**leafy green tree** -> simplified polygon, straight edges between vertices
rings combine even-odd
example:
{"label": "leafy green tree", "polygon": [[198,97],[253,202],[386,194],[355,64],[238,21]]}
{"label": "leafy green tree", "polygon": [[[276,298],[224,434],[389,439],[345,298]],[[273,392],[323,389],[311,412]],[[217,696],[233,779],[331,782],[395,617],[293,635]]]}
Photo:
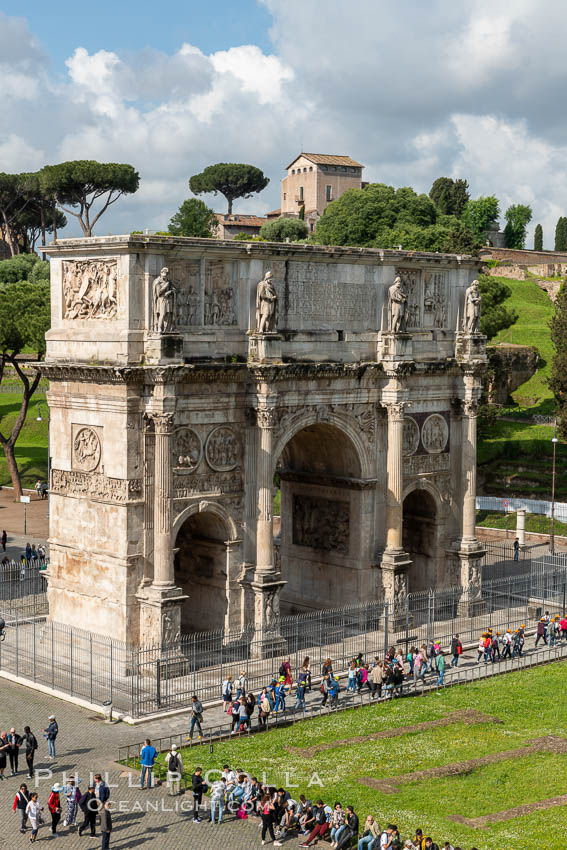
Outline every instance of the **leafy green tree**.
{"label": "leafy green tree", "polygon": [[453,178],[441,177],[435,180],[428,195],[434,203],[441,214],[461,217],[464,207],[470,197],[468,190],[468,181],[461,179],[454,180]]}
{"label": "leafy green tree", "polygon": [[494,196],[482,196],[475,200],[468,200],[465,205],[462,214],[462,220],[464,225],[475,234],[478,240],[484,243],[485,239],[485,235],[491,224],[497,222],[500,214],[498,199]]}
{"label": "leafy green tree", "polygon": [[4,451],[14,490],[15,499],[19,499],[22,494],[20,473],[15,458],[15,446],[25,421],[30,401],[39,384],[40,374],[37,370],[26,369],[18,360],[18,356],[25,347],[31,348],[36,351],[38,360],[45,355],[45,334],[50,326],[50,291],[49,282],[45,280],[34,282],[26,280],[8,284],[0,284],[0,384],[8,364],[13,368],[22,383],[22,399],[18,413],[9,433],[4,427],[0,416],[0,443]]}
{"label": "leafy green tree", "polygon": [[[136,192],[139,186],[139,175],[130,164],[102,163],[90,160],[78,160],[65,162],[55,165],[44,166],[39,173],[41,191],[44,197],[54,199],[59,207],[78,219],[85,237],[91,236],[94,226],[110,205],[124,195]],[[92,207],[99,199],[102,205],[96,214]]]}
{"label": "leafy green tree", "polygon": [[287,239],[293,242],[306,238],[308,233],[307,225],[301,219],[280,217],[267,222],[260,228],[260,236],[264,241],[283,242]]}
{"label": "leafy green tree", "polygon": [[555,397],[558,408],[558,431],[562,439],[567,439],[567,288],[564,282],[559,290],[555,302],[555,311],[550,323],[552,344],[554,349],[549,385]]}
{"label": "leafy green tree", "polygon": [[542,225],[538,223],[536,226],[534,234],[534,250],[539,251],[543,250],[543,232]]}
{"label": "leafy green tree", "polygon": [[532,210],[529,205],[517,204],[511,206],[507,209],[505,214],[506,222],[504,233],[506,247],[520,249],[524,249],[527,232],[527,226],[532,217]]}
{"label": "leafy green tree", "polygon": [[168,228],[170,234],[178,236],[187,236],[209,238],[213,236],[217,229],[218,223],[214,211],[208,207],[202,200],[195,198],[191,198],[184,201],[181,205],[178,211],[171,219]]}
{"label": "leafy green tree", "polygon": [[560,217],[557,222],[555,232],[555,238],[554,251],[563,251],[567,250],[567,217]]}
{"label": "leafy green tree", "polygon": [[12,228],[17,237],[19,243],[25,252],[34,252],[37,241],[40,237],[45,245],[46,233],[53,233],[67,225],[67,217],[52,204],[44,205],[41,200],[33,199],[14,219]]}
{"label": "leafy green tree", "polygon": [[501,330],[508,328],[517,321],[518,315],[515,310],[507,307],[503,303],[512,293],[511,288],[494,277],[486,275],[479,275],[479,288],[482,298],[481,321],[481,331],[490,340]]}
{"label": "leafy green tree", "polygon": [[0,173],[0,232],[8,245],[12,256],[19,254],[24,246],[20,245],[16,226],[16,222],[33,200],[37,199],[39,194],[39,187],[37,175],[30,173],[14,174]]}
{"label": "leafy green tree", "polygon": [[196,195],[211,193],[215,195],[219,193],[225,197],[228,203],[228,214],[232,213],[233,200],[240,198],[250,198],[255,193],[262,191],[268,185],[269,180],[258,167],[240,163],[218,163],[207,167],[202,172],[192,176],[189,181],[189,187],[192,193]]}

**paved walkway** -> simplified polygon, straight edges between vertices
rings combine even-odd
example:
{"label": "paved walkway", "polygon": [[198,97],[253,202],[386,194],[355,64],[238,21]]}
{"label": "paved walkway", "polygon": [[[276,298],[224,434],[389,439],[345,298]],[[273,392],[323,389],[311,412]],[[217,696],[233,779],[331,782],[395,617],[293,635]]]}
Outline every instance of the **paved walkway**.
{"label": "paved walkway", "polygon": [[[24,504],[14,501],[14,490],[0,487],[0,532],[5,528],[8,534],[9,540],[15,535],[24,536]],[[30,542],[46,540],[48,536],[48,519],[47,515],[48,499],[40,500],[34,490],[25,490],[24,494],[30,496],[30,502],[27,506],[26,511],[27,516],[26,533],[31,538]]]}
{"label": "paved walkway", "polygon": [[[111,787],[111,797],[121,809],[114,814],[115,827],[111,844],[112,850],[124,850],[144,845],[171,850],[217,850],[223,846],[236,850],[249,850],[260,845],[257,821],[237,822],[231,815],[221,829],[206,822],[197,825],[192,823],[190,793],[173,798],[167,796],[165,786],[142,792],[138,789],[138,774],[126,770],[115,762],[119,746],[137,743],[148,735],[152,739],[173,734],[186,737],[188,725],[187,715],[153,721],[132,728],[122,724],[110,725],[88,711],[2,679],[1,686],[1,727],[7,728],[14,724],[19,731],[28,723],[41,743],[35,767],[41,769],[38,778],[39,799],[45,806],[52,782],[64,780],[63,774],[78,772],[84,786],[91,772],[106,773]],[[14,848],[28,846],[27,836],[19,835],[17,818],[11,812],[14,795],[21,781],[25,781],[24,770],[16,777],[7,776],[0,784],[0,799],[4,816],[0,818],[0,848]],[[60,727],[60,735],[57,741],[57,758],[51,763],[45,758],[46,746],[41,734],[51,713],[55,713]],[[100,847],[100,838],[78,837],[76,830],[61,827],[58,846],[91,850]],[[462,666],[470,668],[475,666],[476,652],[470,652],[461,657]],[[300,840],[292,839],[283,845],[291,850],[296,850]],[[207,722],[220,713],[220,709],[207,709]],[[49,838],[49,828],[45,825],[40,832],[40,838]],[[158,804],[158,811],[146,807],[146,803]],[[320,695],[315,691],[309,699],[318,700]],[[195,748],[195,764],[198,760],[199,748]]]}

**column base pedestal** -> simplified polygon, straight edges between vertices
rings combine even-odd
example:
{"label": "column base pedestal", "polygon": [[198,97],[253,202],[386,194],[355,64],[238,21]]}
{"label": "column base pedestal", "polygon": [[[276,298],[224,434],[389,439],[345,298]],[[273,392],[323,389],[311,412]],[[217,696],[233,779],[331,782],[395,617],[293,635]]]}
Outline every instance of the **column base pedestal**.
{"label": "column base pedestal", "polygon": [[457,332],[456,339],[456,358],[458,361],[463,360],[471,360],[486,357],[486,337],[482,334],[468,334],[461,332]]}
{"label": "column base pedestal", "polygon": [[248,362],[257,364],[278,363],[282,363],[282,337],[275,332],[263,333],[250,332],[248,336]]}
{"label": "column base pedestal", "polygon": [[140,645],[158,646],[165,650],[174,645],[178,644],[181,636],[181,605],[188,598],[179,587],[171,586],[162,587],[152,584],[150,586],[140,589],[137,595],[140,603]]}
{"label": "column base pedestal", "polygon": [[144,351],[147,364],[158,364],[183,363],[183,337],[178,333],[167,333],[163,334],[151,333],[146,336]]}
{"label": "column base pedestal", "polygon": [[287,582],[281,579],[281,573],[256,573],[250,587],[254,593],[254,621],[255,629],[250,649],[250,656],[257,659],[273,657],[284,654],[287,648],[286,642],[279,632],[279,596],[282,588]]}
{"label": "column base pedestal", "polygon": [[[385,603],[388,603],[388,626],[390,630],[398,631],[406,627],[406,605],[408,590],[408,570],[412,562],[407,552],[386,550],[382,556],[381,564]],[[411,616],[407,624],[411,626],[413,621]]]}
{"label": "column base pedestal", "polygon": [[458,554],[461,564],[461,582],[462,592],[457,607],[457,616],[471,617],[478,616],[486,612],[486,604],[482,597],[482,581],[480,563],[486,552],[478,540],[462,540]]}

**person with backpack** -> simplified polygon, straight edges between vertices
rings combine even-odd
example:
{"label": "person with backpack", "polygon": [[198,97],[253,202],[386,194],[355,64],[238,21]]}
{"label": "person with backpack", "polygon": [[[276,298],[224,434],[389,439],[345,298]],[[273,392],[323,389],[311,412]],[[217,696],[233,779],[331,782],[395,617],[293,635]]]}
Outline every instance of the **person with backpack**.
{"label": "person with backpack", "polygon": [[335,708],[338,706],[338,697],[340,690],[340,684],[339,680],[337,676],[332,676],[329,681],[329,685],[330,705]]}
{"label": "person with backpack", "polygon": [[165,758],[167,770],[167,779],[168,795],[175,796],[180,793],[180,786],[183,769],[183,763],[181,754],[177,752],[177,748],[176,744],[172,744],[170,749]]}
{"label": "person with backpack", "polygon": [[301,708],[305,711],[306,707],[305,699],[306,679],[305,677],[301,677],[302,674],[300,674],[300,678],[297,685],[296,692],[296,703],[294,707],[294,712]]}
{"label": "person with backpack", "polygon": [[453,636],[451,643],[451,653],[452,655],[451,666],[457,667],[460,655],[462,654],[463,648],[458,634]]}
{"label": "person with backpack", "polygon": [[247,689],[247,680],[246,671],[242,670],[241,674],[237,680],[236,685],[237,690],[236,697],[238,700],[241,696],[245,696]]}
{"label": "person with backpack", "polygon": [[499,633],[497,632],[492,638],[491,654],[492,656],[492,663],[494,663],[498,660],[499,662],[501,657],[499,645]]}
{"label": "person with backpack", "polygon": [[34,843],[37,839],[37,835],[39,830],[39,827],[43,822],[42,814],[43,808],[39,800],[37,792],[31,792],[31,798],[26,807],[26,814],[30,821],[30,824],[32,828],[32,833],[30,839],[30,843]]}
{"label": "person with backpack", "polygon": [[27,815],[26,810],[27,806],[31,799],[31,795],[25,783],[20,786],[20,790],[16,793],[13,805],[13,811],[19,813],[20,817],[20,832],[25,833],[26,829]]}
{"label": "person with backpack", "polygon": [[501,658],[503,660],[507,658],[511,657],[511,649],[512,639],[511,630],[509,629],[502,635],[503,650]]}
{"label": "person with backpack", "polygon": [[232,702],[233,686],[232,680],[232,676],[227,676],[222,685],[222,689],[223,709],[225,713],[228,713],[229,707]]}
{"label": "person with backpack", "polygon": [[275,712],[277,713],[280,709],[285,711],[286,707],[285,703],[286,689],[286,680],[282,675],[276,688],[276,693]]}
{"label": "person with backpack", "polygon": [[279,676],[282,677],[283,676],[285,680],[285,684],[286,684],[290,690],[293,684],[292,679],[291,666],[289,657],[286,657],[282,663],[279,670]]}
{"label": "person with backpack", "polygon": [[78,830],[78,835],[82,836],[83,832],[88,828],[90,829],[90,835],[94,837],[96,833],[95,828],[99,802],[96,797],[94,785],[89,785],[87,791],[80,796],[79,803],[79,807],[83,813],[83,822]]}

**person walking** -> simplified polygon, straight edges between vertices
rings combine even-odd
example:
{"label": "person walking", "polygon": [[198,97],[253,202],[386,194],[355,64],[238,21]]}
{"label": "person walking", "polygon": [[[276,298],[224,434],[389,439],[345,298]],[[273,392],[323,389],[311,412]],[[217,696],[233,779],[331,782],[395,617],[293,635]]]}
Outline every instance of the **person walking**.
{"label": "person walking", "polygon": [[157,754],[157,750],[153,747],[149,738],[145,740],[145,744],[141,751],[140,758],[141,770],[140,787],[143,791],[145,778],[147,775],[147,788],[150,789],[152,785],[152,778],[153,768]]}
{"label": "person walking", "polygon": [[192,741],[195,727],[196,725],[198,729],[198,739],[202,738],[202,728],[201,723],[203,719],[203,708],[202,704],[195,694],[192,697],[192,704],[191,719],[189,737]]}
{"label": "person walking", "polygon": [[29,726],[25,726],[24,729],[25,756],[28,770],[27,777],[29,779],[33,778],[33,772],[35,753],[38,748],[38,743],[36,738]]}
{"label": "person walking", "polygon": [[25,783],[20,786],[20,790],[16,793],[13,805],[13,811],[19,813],[20,819],[20,832],[25,834],[26,828],[26,824],[28,816],[26,812],[27,806],[31,799],[31,795]]}
{"label": "person walking", "polygon": [[540,639],[543,639],[545,645],[547,646],[546,626],[547,624],[545,618],[541,618],[537,625],[537,632],[536,636],[535,647],[537,647]]}
{"label": "person walking", "polygon": [[61,818],[61,803],[59,795],[62,790],[63,792],[63,786],[56,782],[52,787],[50,795],[48,799],[48,806],[51,816],[51,833],[52,837],[56,837],[57,833],[57,826]]}
{"label": "person walking", "polygon": [[168,795],[175,796],[180,793],[180,784],[183,771],[183,763],[181,754],[177,752],[177,748],[176,744],[172,744],[170,750],[166,755],[167,779]]}
{"label": "person walking", "polygon": [[196,767],[192,777],[193,809],[193,823],[201,823],[201,819],[199,816],[199,809],[202,799],[202,795],[208,790],[208,786],[204,783],[202,775],[202,767]]}
{"label": "person walking", "polygon": [[502,638],[503,650],[501,658],[503,660],[511,657],[512,634],[510,628],[503,634]]}
{"label": "person walking", "polygon": [[279,672],[279,676],[282,677],[283,676],[285,680],[285,684],[291,689],[292,683],[292,678],[290,658],[286,657],[283,661],[280,667]]}
{"label": "person walking", "polygon": [[47,719],[50,721],[48,727],[42,731],[48,743],[48,758],[55,758],[56,756],[55,742],[59,731],[55,715],[50,715]]}
{"label": "person walking", "polygon": [[12,727],[8,736],[8,740],[10,744],[8,751],[8,755],[10,763],[11,773],[12,776],[16,776],[18,772],[18,763],[19,749],[22,743],[22,738],[16,731],[14,727]]}
{"label": "person walking", "polygon": [[372,698],[381,697],[383,680],[384,676],[383,669],[383,665],[381,661],[377,661],[377,662],[370,672],[370,678]]}
{"label": "person walking", "polygon": [[0,733],[0,781],[4,779],[4,770],[6,769],[7,759],[7,753],[10,748],[10,744],[7,733],[4,731]]}
{"label": "person walking", "polygon": [[438,674],[437,686],[442,686],[445,672],[445,662],[444,653],[441,649],[436,658],[437,670]]}
{"label": "person walking", "polygon": [[327,672],[323,677],[320,687],[320,691],[322,695],[321,706],[325,706],[329,695],[329,682],[330,676]]}
{"label": "person walking", "polygon": [[513,544],[514,554],[513,560],[518,562],[519,558],[520,546],[519,539],[520,538],[516,537]]}
{"label": "person walking", "polygon": [[42,482],[41,479],[38,479],[35,484],[35,488],[37,495],[38,500],[41,499]]}
{"label": "person walking", "polygon": [[79,805],[84,817],[83,822],[78,830],[78,835],[82,836],[83,832],[88,828],[90,829],[90,835],[94,837],[96,833],[95,828],[99,802],[95,793],[95,785],[89,785],[88,790],[79,798]]}
{"label": "person walking", "polygon": [[7,539],[8,539],[6,530],[3,530],[1,536],[0,540],[2,547],[2,549],[5,553],[6,549]]}
{"label": "person walking", "polygon": [[110,846],[110,840],[112,829],[111,802],[107,800],[101,812],[101,835],[102,839],[101,846],[101,850],[109,850]]}
{"label": "person walking", "polygon": [[457,667],[458,665],[459,657],[462,653],[462,644],[459,637],[459,633],[453,636],[451,643],[451,653],[452,655],[451,666]]}
{"label": "person walking", "polygon": [[240,675],[237,680],[236,685],[237,690],[236,695],[236,699],[238,699],[242,696],[245,696],[247,689],[247,680],[246,671],[242,670]]}
{"label": "person walking", "polygon": [[64,789],[66,805],[65,818],[63,822],[63,826],[76,826],[76,821],[78,805],[81,795],[80,789],[78,787],[78,779],[76,783],[76,777],[70,777]]}
{"label": "person walking", "polygon": [[266,689],[264,688],[261,693],[259,699],[258,729],[266,729],[267,724],[267,720],[271,712],[271,706]]}
{"label": "person walking", "polygon": [[101,810],[104,804],[110,798],[110,789],[100,774],[94,774],[94,790],[95,796],[98,802],[98,810]]}
{"label": "person walking", "polygon": [[37,792],[31,792],[31,798],[26,807],[26,814],[30,822],[32,829],[30,840],[30,843],[34,843],[37,839],[40,824],[43,822],[41,812],[44,810],[40,803]]}
{"label": "person walking", "polygon": [[232,680],[232,676],[229,675],[222,685],[222,689],[223,709],[225,713],[227,713],[232,702],[233,686]]}

